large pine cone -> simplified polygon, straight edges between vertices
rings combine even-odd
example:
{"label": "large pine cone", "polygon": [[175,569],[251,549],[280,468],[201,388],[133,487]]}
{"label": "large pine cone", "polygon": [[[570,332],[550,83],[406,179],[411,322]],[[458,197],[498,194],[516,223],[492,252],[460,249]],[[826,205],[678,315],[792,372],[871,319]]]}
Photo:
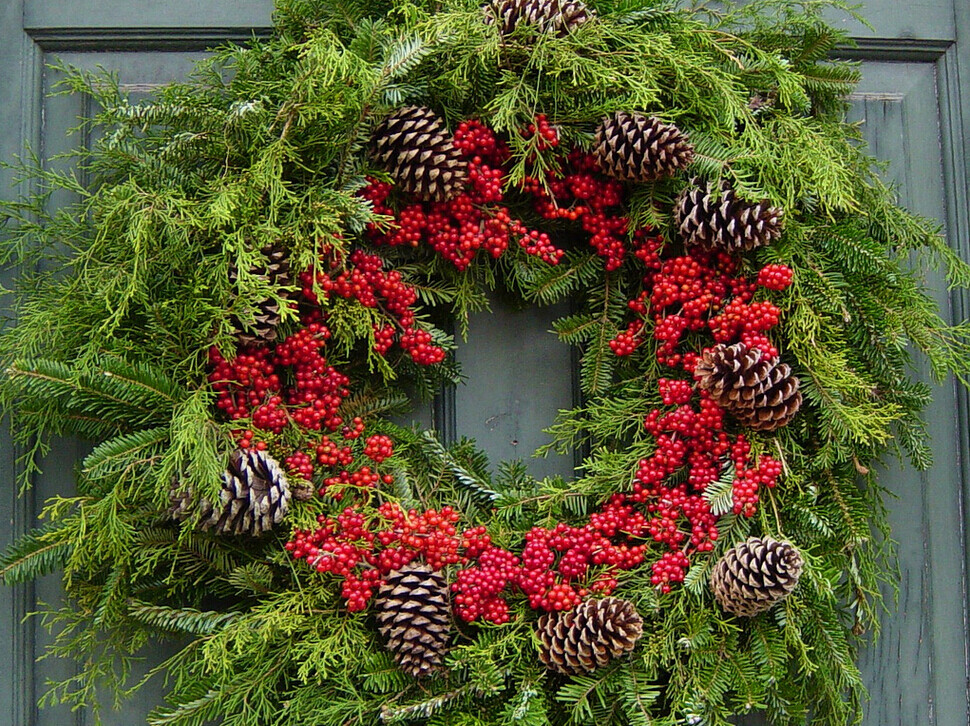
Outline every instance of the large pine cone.
{"label": "large pine cone", "polygon": [[647,117],[637,113],[618,112],[611,117],[604,118],[597,130],[595,141],[595,154],[604,173],[622,181],[651,181],[672,175],[693,162],[694,151],[685,134],[674,125],[665,123],[654,117]]}
{"label": "large pine cone", "polygon": [[422,563],[411,563],[389,574],[379,590],[375,603],[378,627],[398,665],[403,671],[415,678],[423,677],[440,668],[447,650],[451,626],[450,608],[447,583],[443,574]]}
{"label": "large pine cone", "polygon": [[288,509],[291,492],[286,476],[277,461],[264,451],[253,449],[237,449],[231,454],[229,466],[222,476],[223,484],[218,503],[214,504],[205,499],[197,500],[190,488],[177,488],[173,490],[171,516],[179,521],[189,519],[197,510],[199,514],[199,526],[205,530],[211,529],[221,534],[257,536],[271,529],[282,520]]}
{"label": "large pine cone", "polygon": [[758,431],[773,431],[789,423],[798,411],[802,401],[798,378],[792,375],[790,367],[777,358],[768,358],[758,348],[750,348],[742,342],[729,346],[719,344],[704,352],[694,371],[694,375],[700,387],[708,392],[717,404],[734,415],[741,424]]}
{"label": "large pine cone", "polygon": [[714,566],[710,582],[715,596],[723,609],[741,617],[751,617],[767,610],[790,594],[796,586],[803,567],[803,560],[797,549],[788,542],[779,542],[769,537],[763,538],[752,537],[727,552]]}
{"label": "large pine cone", "polygon": [[537,631],[541,644],[539,651],[540,658],[547,668],[568,675],[580,675],[604,666],[614,658],[631,651],[642,634],[642,619],[630,601],[612,597],[597,600],[587,600],[571,611],[547,613],[538,620]]}
{"label": "large pine cone", "polygon": [[738,198],[734,190],[726,183],[722,181],[720,198],[715,200],[710,184],[688,187],[679,196],[674,212],[676,226],[686,243],[708,249],[724,249],[729,251],[746,250],[769,244],[781,235],[783,210],[777,207],[772,207],[767,199],[757,203],[750,203]]}
{"label": "large pine cone", "polygon": [[[236,331],[236,337],[241,345],[255,345],[275,342],[278,336],[277,332],[281,319],[279,303],[271,299],[257,302],[254,324],[244,325],[236,315],[231,318]],[[266,260],[265,264],[250,270],[254,274],[262,277],[275,287],[279,289],[290,285],[292,281],[289,261],[286,251],[270,242],[261,251]],[[235,285],[238,278],[238,271],[232,266],[229,273],[231,282]],[[280,289],[280,297],[289,298],[290,294]]]}
{"label": "large pine cone", "polygon": [[485,14],[485,22],[490,25],[496,24],[503,36],[511,35],[521,24],[534,27],[539,33],[552,33],[562,37],[590,19],[595,13],[579,0],[491,0],[484,6]]}
{"label": "large pine cone", "polygon": [[378,126],[372,138],[373,157],[392,177],[400,190],[426,201],[448,201],[459,194],[467,178],[467,163],[453,143],[451,135],[440,118],[427,107],[409,106],[395,111]]}

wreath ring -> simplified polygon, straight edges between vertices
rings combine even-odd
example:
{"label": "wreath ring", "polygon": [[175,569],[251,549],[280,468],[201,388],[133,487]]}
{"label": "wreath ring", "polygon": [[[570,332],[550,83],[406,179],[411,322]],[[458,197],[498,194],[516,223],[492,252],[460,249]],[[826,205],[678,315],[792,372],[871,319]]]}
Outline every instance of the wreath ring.
{"label": "wreath ring", "polygon": [[[25,536],[2,559],[3,580],[16,583],[62,566],[75,608],[51,615],[64,626],[52,649],[88,664],[60,694],[83,704],[152,635],[180,633],[194,640],[161,668],[172,676],[171,703],[150,715],[150,724],[200,724],[218,718],[246,724],[365,723],[430,719],[436,723],[714,723],[758,707],[779,723],[843,723],[858,716],[864,689],[853,661],[855,638],[876,622],[876,584],[887,568],[866,533],[886,527],[871,466],[895,440],[916,464],[926,462],[919,413],[929,394],[908,372],[910,340],[941,370],[964,371],[970,359],[962,334],[943,323],[904,258],[911,249],[930,250],[959,278],[966,270],[925,223],[897,207],[843,117],[855,69],[827,58],[842,36],[803,4],[731,9],[721,16],[646,0],[623,3],[558,0],[381,4],[340,13],[296,0],[278,4],[274,37],[217,52],[189,82],[167,86],[149,103],[131,105],[112,76],[71,72],[68,88],[92,94],[103,110],[91,123],[107,132],[76,160],[92,184],[26,166],[41,192],[8,206],[8,260],[51,259],[50,245],[69,240],[74,256],[24,288],[22,318],[0,338],[7,365],[2,398],[32,461],[51,435],[78,434],[97,443],[78,471],[78,495],[48,502],[49,525]],[[443,317],[460,333],[496,289],[527,305],[577,300],[554,332],[580,350],[583,399],[550,427],[554,447],[588,451],[576,479],[536,479],[515,462],[492,469],[471,441],[442,444],[433,432],[394,423],[412,401],[460,380]],[[47,210],[48,195],[61,188],[81,195],[63,214]]]}

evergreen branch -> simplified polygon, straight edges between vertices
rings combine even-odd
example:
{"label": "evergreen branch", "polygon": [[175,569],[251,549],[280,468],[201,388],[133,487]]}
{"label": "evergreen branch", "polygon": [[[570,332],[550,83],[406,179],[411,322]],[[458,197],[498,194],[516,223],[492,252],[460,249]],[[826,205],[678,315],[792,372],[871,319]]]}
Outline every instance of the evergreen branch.
{"label": "evergreen branch", "polygon": [[216,632],[228,623],[240,616],[239,612],[201,611],[190,608],[170,608],[132,600],[129,604],[129,616],[136,621],[159,630],[194,635],[206,635]]}
{"label": "evergreen branch", "polygon": [[[161,452],[161,445],[168,440],[170,433],[168,427],[163,426],[120,435],[112,438],[100,444],[83,460],[82,469],[85,476],[93,478],[101,477],[129,467],[136,458],[141,455],[141,462],[147,463],[158,458]],[[150,456],[146,456],[147,452],[153,452]]]}
{"label": "evergreen branch", "polygon": [[403,706],[393,706],[386,704],[381,707],[380,720],[384,723],[394,723],[410,721],[417,719],[428,719],[450,703],[477,692],[473,684],[468,684],[454,690],[431,697],[421,701]]}
{"label": "evergreen branch", "polygon": [[459,485],[478,499],[488,502],[498,499],[500,494],[492,489],[489,483],[472,473],[458,462],[442,445],[432,431],[422,431],[419,440],[422,451],[432,462],[451,473]]}
{"label": "evergreen branch", "polygon": [[0,557],[0,581],[7,585],[24,583],[53,572],[64,565],[71,550],[72,528],[74,523],[70,520],[35,529],[25,534],[9,546]]}

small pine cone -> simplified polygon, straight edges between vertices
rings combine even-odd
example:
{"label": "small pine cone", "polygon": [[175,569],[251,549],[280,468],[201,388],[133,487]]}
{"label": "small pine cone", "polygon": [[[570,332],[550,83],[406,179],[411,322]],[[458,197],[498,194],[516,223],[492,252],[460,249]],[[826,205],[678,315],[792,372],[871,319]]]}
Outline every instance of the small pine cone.
{"label": "small pine cone", "polygon": [[727,552],[715,565],[712,571],[710,583],[714,594],[723,609],[741,617],[751,617],[767,610],[788,596],[796,586],[803,567],[803,560],[797,549],[788,542],[779,542],[769,537],[763,538],[752,537]]}
{"label": "small pine cone", "polygon": [[[255,322],[250,325],[244,325],[238,317],[232,316],[232,323],[236,330],[236,337],[241,345],[256,345],[275,342],[278,336],[277,330],[281,320],[279,303],[270,298],[257,303],[254,316]],[[275,287],[280,288],[290,285],[292,281],[289,261],[286,251],[271,243],[264,246],[261,251],[266,260],[265,264],[250,270],[254,274],[262,277]],[[229,272],[231,282],[235,285],[238,278],[238,271],[232,266]],[[289,297],[288,293],[280,290],[281,297]]]}
{"label": "small pine cone", "polygon": [[607,597],[599,600],[587,600],[571,611],[546,613],[537,622],[537,633],[541,643],[539,654],[541,661],[550,669],[566,675],[581,675],[606,665],[609,661],[632,650],[642,634],[642,619],[631,602],[615,597]]}
{"label": "small pine cone", "polygon": [[223,484],[219,500],[215,505],[205,499],[197,500],[190,488],[173,486],[171,516],[181,522],[199,511],[199,527],[204,530],[212,529],[221,534],[260,536],[282,520],[288,509],[291,494],[285,474],[276,460],[263,451],[252,449],[237,449],[231,454],[229,466],[222,476]]}
{"label": "small pine cone", "polygon": [[451,622],[448,586],[443,574],[422,563],[411,563],[389,574],[378,592],[375,603],[378,627],[388,649],[392,652],[399,667],[414,678],[421,678],[441,668],[450,636]]}
{"label": "small pine cone", "polygon": [[689,165],[693,161],[694,151],[685,134],[673,124],[667,124],[654,117],[647,117],[637,113],[618,112],[611,117],[604,118],[597,130],[595,141],[595,154],[602,170],[605,174],[623,181],[651,181],[672,175]]}
{"label": "small pine cone", "polygon": [[781,235],[783,212],[781,208],[770,206],[768,200],[752,203],[741,200],[727,183],[722,182],[720,199],[715,199],[710,184],[698,186],[696,180],[682,192],[678,198],[674,212],[675,225],[686,242],[709,250],[723,249],[729,251],[748,250],[769,244]]}
{"label": "small pine cone", "polygon": [[742,342],[729,346],[719,344],[705,351],[695,368],[694,374],[700,388],[708,392],[717,404],[734,415],[742,425],[760,431],[773,431],[789,423],[798,411],[802,401],[798,378],[792,375],[790,367],[777,358],[767,358],[758,348],[750,348]]}
{"label": "small pine cone", "polygon": [[504,36],[510,35],[521,25],[533,26],[539,33],[550,33],[563,37],[587,21],[594,15],[594,11],[579,0],[490,0],[484,7],[486,24],[498,26],[500,33]]}
{"label": "small pine cone", "polygon": [[439,202],[451,200],[461,192],[468,174],[467,162],[455,146],[442,120],[429,108],[409,106],[397,110],[389,116],[376,128],[372,138],[372,152],[379,165],[391,175],[399,189],[422,200]]}

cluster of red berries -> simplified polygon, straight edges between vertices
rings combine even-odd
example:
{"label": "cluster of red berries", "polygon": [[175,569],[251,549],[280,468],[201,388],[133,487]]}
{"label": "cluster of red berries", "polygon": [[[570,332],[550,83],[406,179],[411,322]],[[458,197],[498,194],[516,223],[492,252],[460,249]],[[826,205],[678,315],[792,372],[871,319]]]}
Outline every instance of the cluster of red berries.
{"label": "cluster of red berries", "polygon": [[[343,422],[337,410],[348,393],[349,379],[327,363],[322,351],[330,334],[325,325],[312,322],[275,346],[243,349],[232,361],[227,361],[216,347],[209,349],[209,360],[212,367],[209,377],[210,386],[217,394],[217,406],[233,420],[251,418],[253,427],[279,434],[291,423],[305,430],[338,429]],[[289,371],[288,382],[285,386],[283,371]]]}
{"label": "cluster of red berries", "polygon": [[394,451],[393,441],[389,436],[383,435],[374,435],[367,438],[363,454],[378,464],[393,456]]}
{"label": "cluster of red berries", "polygon": [[367,236],[375,244],[418,246],[422,241],[460,270],[466,269],[481,249],[496,259],[508,248],[510,235],[527,231],[521,223],[512,218],[507,207],[503,206],[504,166],[510,157],[508,147],[493,132],[477,121],[468,121],[459,125],[454,137],[454,144],[466,159],[468,166],[468,184],[463,192],[447,202],[406,204],[397,212],[387,203],[393,185],[372,179],[361,195],[373,204],[375,212],[395,218],[395,230],[386,232],[372,225]]}
{"label": "cluster of red berries", "polygon": [[721,343],[743,342],[749,347],[758,348],[769,357],[778,356],[778,350],[765,334],[780,322],[780,309],[769,301],[750,302],[739,296],[730,301],[719,314],[710,319],[709,325],[715,341]]}
{"label": "cluster of red berries", "polygon": [[537,114],[534,118],[534,123],[530,123],[527,127],[523,128],[520,133],[524,138],[528,139],[537,138],[536,147],[538,151],[544,151],[548,149],[557,147],[559,144],[559,136],[557,131],[554,126],[549,123],[548,118],[545,114]]}
{"label": "cluster of red berries", "polygon": [[637,255],[649,269],[644,281],[644,291],[627,305],[638,316],[610,342],[611,348],[617,356],[631,355],[643,341],[643,319],[649,317],[653,320],[653,337],[658,342],[657,359],[664,365],[692,370],[697,360],[697,353],[679,353],[680,344],[687,333],[708,330],[717,342],[730,343],[741,341],[772,356],[777,355],[777,350],[765,333],[779,323],[780,309],[769,301],[752,301],[758,285],[775,291],[785,289],[792,282],[792,271],[785,265],[771,264],[761,270],[755,284],[737,275],[737,260],[725,252],[713,253],[693,249],[689,254],[664,260],[660,257],[658,240],[648,237],[637,249]]}
{"label": "cluster of red berries", "polygon": [[[356,457],[351,442],[362,437],[364,424],[361,418],[356,418],[342,428],[342,436],[346,443],[337,443],[326,433],[316,443],[310,442],[289,454],[285,459],[285,467],[287,471],[307,481],[312,481],[317,464],[332,471],[330,476],[324,475],[319,492],[321,497],[327,495],[338,501],[342,500],[347,490],[359,491],[372,489],[381,484],[390,485],[394,480],[391,474],[380,474],[367,464],[351,472]],[[376,464],[380,464],[392,456],[394,452],[393,441],[387,435],[377,434],[368,437],[360,448],[363,455]]]}
{"label": "cluster of red berries", "polygon": [[306,319],[314,319],[319,316],[320,296],[353,299],[365,307],[383,310],[393,321],[382,325],[375,324],[373,350],[382,355],[386,354],[397,338],[400,347],[419,365],[434,365],[444,360],[446,354],[443,348],[434,344],[431,333],[416,326],[413,308],[418,296],[413,288],[405,283],[397,270],[385,271],[382,258],[359,249],[350,254],[349,259],[345,261],[328,249],[323,258],[330,271],[321,271],[315,274],[308,270],[299,275],[303,296],[314,308]]}
{"label": "cluster of red berries", "polygon": [[778,291],[782,291],[788,288],[791,284],[793,280],[793,271],[788,266],[780,264],[769,264],[760,270],[757,280],[759,285],[771,290]]}
{"label": "cluster of red berries", "polygon": [[[564,254],[545,232],[530,229],[520,220],[512,217],[505,203],[505,191],[508,187],[511,155],[507,144],[479,121],[471,120],[460,123],[454,135],[454,145],[466,159],[468,166],[467,187],[451,201],[436,203],[405,203],[396,211],[389,202],[392,185],[372,179],[361,195],[373,204],[375,212],[394,218],[395,227],[389,232],[372,225],[368,238],[375,244],[418,246],[424,242],[460,270],[467,268],[481,249],[498,259],[513,239],[527,252],[550,264],[557,264]],[[517,186],[519,191],[531,197],[536,210],[543,219],[578,221],[597,254],[604,258],[607,271],[617,269],[623,264],[627,251],[629,220],[623,213],[625,195],[623,183],[603,176],[594,156],[573,148],[563,161],[563,168],[550,170],[544,183],[529,175]],[[534,147],[537,154],[557,148],[560,143],[559,133],[544,115],[539,115],[519,133],[526,139],[536,139]]]}
{"label": "cluster of red berries", "polygon": [[[734,514],[750,517],[756,514],[760,487],[775,487],[782,470],[781,463],[768,456],[761,456],[756,466],[751,465],[749,444],[743,434],[733,436],[724,431],[724,412],[704,390],[699,393],[696,407],[692,405],[695,391],[691,381],[662,379],[657,383],[664,406],[676,406],[672,411],[654,409],[646,416],[644,427],[655,440],[655,450],[652,456],[640,460],[631,493],[615,495],[610,504],[614,506],[640,505],[650,516],[644,528],[653,540],[668,549],[658,561],[653,563],[652,583],[663,592],[669,592],[673,583],[682,581],[690,564],[689,555],[694,552],[711,551],[718,536],[717,517],[711,510],[703,493],[723,474],[727,461],[733,464],[732,498]],[[684,471],[685,477],[674,476]]]}
{"label": "cluster of red berries", "polygon": [[575,148],[569,153],[564,169],[549,172],[546,186],[536,178],[526,177],[522,188],[534,198],[534,205],[538,214],[548,220],[579,220],[582,228],[589,236],[589,242],[599,256],[605,258],[605,269],[614,271],[623,264],[626,254],[626,239],[630,222],[622,212],[625,197],[623,183],[601,175],[596,158]]}
{"label": "cluster of red berries", "polygon": [[435,570],[460,561],[463,538],[457,532],[458,513],[449,506],[419,512],[413,509],[406,512],[396,503],[386,502],[377,508],[376,517],[368,517],[362,508],[348,507],[335,517],[319,516],[317,530],[297,530],[284,548],[297,560],[303,559],[319,573],[331,573],[343,578],[342,593],[351,612],[363,610],[387,574],[420,557]]}
{"label": "cluster of red berries", "polygon": [[617,585],[616,572],[634,568],[643,562],[645,546],[631,541],[641,539],[646,528],[646,518],[618,496],[606,504],[602,510],[591,516],[588,524],[578,527],[560,523],[551,528],[533,527],[525,536],[525,543],[520,556],[491,544],[483,533],[479,538],[480,553],[474,554],[470,547],[464,561],[467,566],[460,570],[452,587],[457,616],[468,622],[482,619],[495,623],[506,623],[510,617],[506,595],[520,592],[527,597],[530,607],[537,610],[554,611],[571,609],[592,591],[608,595]]}
{"label": "cluster of red berries", "polygon": [[[664,592],[670,591],[671,583],[681,581],[689,564],[688,553],[710,551],[718,537],[717,520],[703,495],[705,490],[721,474],[722,460],[730,451],[732,442],[723,428],[723,412],[705,393],[701,393],[697,408],[691,405],[693,387],[685,381],[661,379],[658,385],[664,404],[676,406],[671,412],[656,408],[647,415],[644,426],[655,439],[655,453],[639,462],[632,491],[622,496],[624,501],[643,506],[648,514],[647,529],[651,538],[669,550],[653,566],[653,583]],[[685,481],[673,476],[682,470],[686,472]]]}
{"label": "cluster of red berries", "polygon": [[732,509],[735,514],[751,518],[756,512],[760,497],[760,487],[774,488],[783,469],[781,462],[769,456],[760,456],[756,466],[751,467],[750,446],[743,434],[739,434],[732,448],[730,458],[736,470],[732,488]]}

